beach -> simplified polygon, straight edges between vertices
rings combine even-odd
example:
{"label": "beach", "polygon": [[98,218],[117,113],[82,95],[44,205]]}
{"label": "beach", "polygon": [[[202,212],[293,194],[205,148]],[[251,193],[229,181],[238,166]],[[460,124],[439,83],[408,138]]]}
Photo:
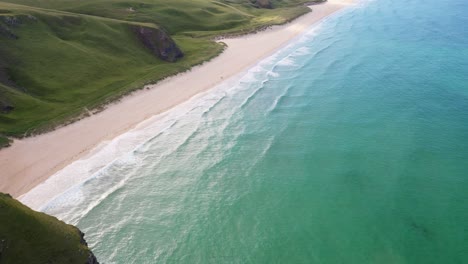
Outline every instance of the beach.
{"label": "beach", "polygon": [[256,62],[270,55],[317,22],[350,4],[350,0],[331,0],[323,4],[311,6],[313,11],[285,25],[276,27],[251,35],[221,40],[227,45],[227,49],[219,56],[211,61],[186,72],[149,86],[107,106],[105,110],[69,125],[60,128],[48,133],[24,139],[15,140],[11,147],[0,150],[0,191],[19,197],[46,180],[52,175],[74,161],[91,154],[94,148],[104,141],[110,140],[124,133],[150,117],[161,113],[209,89],[256,64]]}
{"label": "beach", "polygon": [[456,0],[440,5],[436,1],[416,0],[407,2],[363,0],[325,17],[341,7],[334,2],[312,7],[315,11],[289,24],[239,38],[222,39],[229,48],[213,61],[125,97],[90,117],[54,132],[26,140],[7,151],[17,150],[16,158],[1,162],[0,176],[7,169],[16,169],[16,187],[25,189],[16,193],[19,201],[29,207],[77,227],[83,232],[90,249],[101,263],[385,263],[465,263],[468,258],[467,246],[468,214],[466,206],[468,183],[468,78],[468,35],[465,28],[458,26],[468,23],[468,1]]}

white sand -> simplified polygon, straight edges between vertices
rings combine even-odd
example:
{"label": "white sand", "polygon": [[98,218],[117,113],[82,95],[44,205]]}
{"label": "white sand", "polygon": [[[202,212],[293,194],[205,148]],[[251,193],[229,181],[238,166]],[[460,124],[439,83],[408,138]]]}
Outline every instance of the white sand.
{"label": "white sand", "polygon": [[155,85],[147,86],[151,89],[144,89],[126,97],[122,100],[107,107],[104,111],[46,134],[15,141],[11,147],[0,150],[0,192],[5,192],[17,197],[27,192],[72,162],[90,153],[92,149],[105,140],[109,140],[131,129],[141,122],[189,99],[199,93],[209,89],[224,80],[238,73],[247,69],[285,45],[289,41],[320,20],[350,4],[352,0],[330,0],[326,3],[312,6],[313,12],[307,14],[286,25],[275,27],[266,31],[255,34],[237,38],[223,40],[228,46],[227,50],[219,56],[208,63],[195,67],[189,72],[172,77]]}

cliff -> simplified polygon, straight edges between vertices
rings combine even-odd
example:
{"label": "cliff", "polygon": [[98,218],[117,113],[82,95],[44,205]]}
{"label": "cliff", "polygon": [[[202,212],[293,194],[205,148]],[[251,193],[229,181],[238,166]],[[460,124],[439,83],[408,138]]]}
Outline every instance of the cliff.
{"label": "cliff", "polygon": [[66,224],[56,218],[43,213],[37,212],[32,210],[7,194],[0,193],[0,264],[19,264],[23,263],[32,264],[41,264],[45,263],[56,264],[66,263],[75,264],[98,264],[96,258],[88,247],[83,234],[79,229],[71,225]]}

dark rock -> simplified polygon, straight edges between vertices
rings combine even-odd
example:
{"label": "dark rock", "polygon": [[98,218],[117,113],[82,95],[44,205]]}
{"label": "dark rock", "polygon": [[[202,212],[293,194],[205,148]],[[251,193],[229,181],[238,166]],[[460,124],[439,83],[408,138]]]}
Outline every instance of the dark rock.
{"label": "dark rock", "polygon": [[141,43],[147,48],[155,55],[161,59],[170,62],[174,62],[178,59],[183,57],[185,55],[183,53],[173,40],[164,30],[155,28],[151,28],[140,26],[132,26],[132,30],[137,36]]}
{"label": "dark rock", "polygon": [[18,36],[13,33],[9,27],[4,26],[0,24],[0,36],[2,36],[12,39],[18,39]]}
{"label": "dark rock", "polygon": [[[88,256],[87,261],[85,264],[99,264],[99,261],[98,263],[97,259],[94,254],[90,251],[90,252]],[[88,245],[84,237],[85,234],[78,229],[78,230],[80,237],[80,243],[85,246],[88,247]]]}
{"label": "dark rock", "polygon": [[88,246],[88,245],[85,239],[84,240],[84,236],[85,234],[79,230],[78,230],[80,237],[80,243],[86,246]]}
{"label": "dark rock", "polygon": [[[2,66],[2,64],[6,64],[2,62],[1,57],[0,59],[0,84],[5,84],[3,85],[10,86],[15,88],[19,88],[13,80],[12,81],[11,74],[11,70],[5,66]],[[1,56],[2,56],[1,52],[0,55]]]}
{"label": "dark rock", "polygon": [[1,112],[5,114],[7,114],[14,110],[14,106],[10,105],[2,105],[1,108]]}
{"label": "dark rock", "polygon": [[[0,91],[0,113],[3,114],[7,114],[14,110],[15,108],[14,106],[9,99],[4,93],[1,89]],[[1,74],[0,76],[0,84],[4,83],[3,81],[2,83]]]}
{"label": "dark rock", "polygon": [[256,0],[256,6],[260,8],[266,8],[270,9],[274,7],[273,6],[270,0]]}
{"label": "dark rock", "polygon": [[90,253],[87,260],[86,264],[99,264],[99,263],[96,258],[94,254],[92,253]]}
{"label": "dark rock", "polygon": [[6,24],[12,26],[17,26],[21,24],[22,22],[18,17],[14,16],[5,16],[4,19],[3,19]]}

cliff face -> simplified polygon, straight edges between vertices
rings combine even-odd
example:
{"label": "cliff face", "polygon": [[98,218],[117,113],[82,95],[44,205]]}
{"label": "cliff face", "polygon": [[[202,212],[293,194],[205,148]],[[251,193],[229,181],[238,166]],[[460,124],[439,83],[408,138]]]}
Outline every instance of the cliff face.
{"label": "cliff face", "polygon": [[161,29],[151,28],[140,26],[132,26],[132,31],[136,34],[138,38],[144,46],[148,49],[156,56],[165,61],[174,62],[178,59],[183,57],[185,55],[183,53],[173,40],[165,31]]}
{"label": "cliff face", "polygon": [[94,254],[90,251],[84,238],[84,234],[77,228],[46,214],[34,211],[14,199],[9,195],[0,193],[0,263],[5,264],[15,264],[19,263],[38,264],[46,263],[55,264],[63,263],[78,264],[99,264]]}

